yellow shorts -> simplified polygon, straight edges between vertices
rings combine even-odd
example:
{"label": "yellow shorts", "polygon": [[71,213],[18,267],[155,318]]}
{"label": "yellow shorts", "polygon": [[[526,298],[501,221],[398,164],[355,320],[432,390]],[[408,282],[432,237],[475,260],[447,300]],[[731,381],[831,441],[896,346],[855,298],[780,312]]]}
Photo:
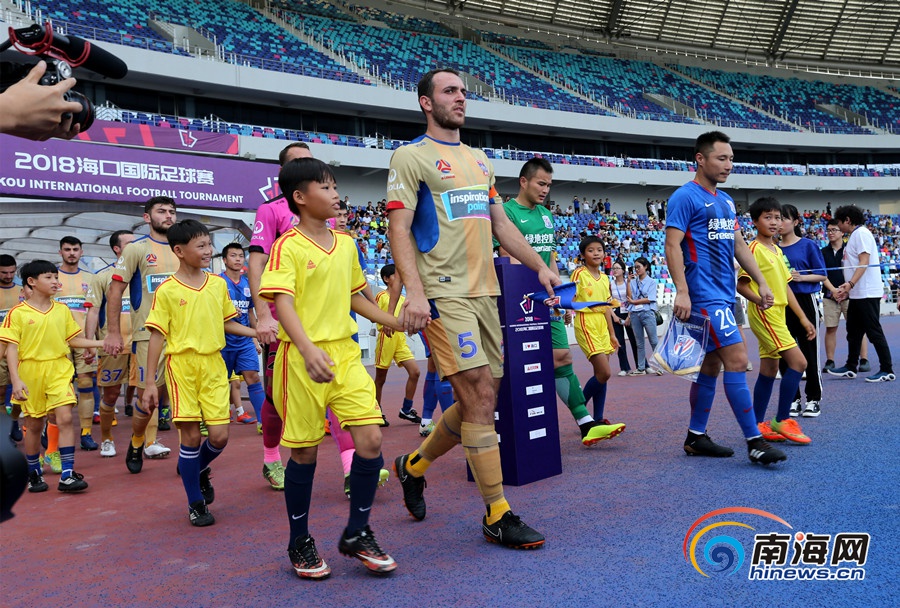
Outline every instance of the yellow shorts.
{"label": "yellow shorts", "polygon": [[[129,385],[142,389],[146,388],[145,377],[149,344],[149,340],[132,342],[133,364],[130,370]],[[159,386],[166,384],[165,369],[165,346],[163,346],[158,364],[157,370],[156,385]]]}
{"label": "yellow shorts", "polygon": [[165,357],[166,374],[165,378],[168,391],[173,422],[204,422],[208,426],[229,424],[230,388],[224,361],[218,352],[206,355],[194,354],[182,354]]}
{"label": "yellow shorts", "polygon": [[580,313],[575,314],[574,331],[577,342],[583,352],[588,359],[597,354],[611,354],[616,351],[611,346],[606,317],[603,313]]}
{"label": "yellow shorts", "polygon": [[130,365],[131,355],[127,352],[116,356],[102,355],[99,360],[97,372],[97,383],[98,387],[116,386],[127,382],[130,372]]}
{"label": "yellow shorts", "polygon": [[781,359],[780,353],[798,345],[787,328],[785,318],[785,306],[775,306],[767,310],[762,310],[757,306],[751,303],[748,307],[749,324],[759,343],[759,350],[760,358]]}
{"label": "yellow shorts", "polygon": [[84,359],[84,353],[85,349],[73,348],[70,353],[69,359],[74,365],[75,373],[76,375],[85,374],[89,374],[97,371],[98,368],[97,357],[94,358],[91,364],[87,364]]}
{"label": "yellow shorts", "polygon": [[10,384],[10,378],[8,372],[8,364],[5,355],[0,358],[0,386],[5,386]]}
{"label": "yellow shorts", "polygon": [[493,378],[501,378],[503,374],[503,361],[500,324],[496,297],[485,296],[476,298],[442,298],[431,300],[432,322],[424,329],[435,366],[442,379],[462,371],[489,365]]}
{"label": "yellow shorts", "polygon": [[394,332],[392,336],[387,337],[383,331],[379,331],[376,347],[375,360],[375,367],[379,369],[388,369],[394,361],[398,366],[405,361],[414,359],[413,354],[409,347],[404,332]]}
{"label": "yellow shorts", "polygon": [[350,338],[344,340],[316,343],[318,347],[325,351],[335,364],[333,368],[334,378],[330,383],[318,383],[309,378],[303,357],[290,341],[281,341],[277,351],[274,370],[273,389],[274,406],[285,423],[280,444],[292,448],[302,448],[318,445],[325,436],[325,410],[328,406],[340,422],[341,427],[381,424],[382,416],[376,402],[374,382],[361,362],[359,345]]}
{"label": "yellow shorts", "polygon": [[12,400],[21,405],[24,415],[33,418],[43,418],[53,409],[64,406],[73,405],[77,402],[72,381],[73,365],[68,358],[61,358],[47,361],[25,360],[19,362],[18,372],[21,379],[26,386],[28,394],[26,401]]}

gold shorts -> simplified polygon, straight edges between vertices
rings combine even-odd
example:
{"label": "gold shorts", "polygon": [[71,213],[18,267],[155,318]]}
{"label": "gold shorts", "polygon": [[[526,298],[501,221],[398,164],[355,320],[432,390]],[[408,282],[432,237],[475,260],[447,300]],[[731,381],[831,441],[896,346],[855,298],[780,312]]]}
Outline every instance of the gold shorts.
{"label": "gold shorts", "polygon": [[85,349],[73,348],[72,349],[69,356],[69,359],[74,365],[76,375],[95,373],[98,368],[97,355],[96,357],[97,351],[95,348],[95,356],[91,364],[87,364],[84,359],[84,355]]}
{"label": "gold shorts", "polygon": [[116,356],[104,355],[100,357],[97,370],[97,387],[117,386],[125,383],[129,380],[131,355],[127,352]]}
{"label": "gold shorts", "polygon": [[[129,385],[142,389],[146,388],[145,377],[149,344],[149,340],[132,342],[133,363],[130,369]],[[161,352],[157,369],[156,386],[162,386],[166,384],[165,371],[165,345]]]}
{"label": "gold shorts", "polygon": [[275,409],[284,422],[281,445],[293,448],[302,448],[318,445],[325,436],[325,408],[329,408],[338,419],[342,427],[381,424],[382,416],[376,402],[374,382],[362,363],[359,345],[349,337],[343,340],[317,343],[316,346],[324,350],[335,364],[332,369],[335,378],[329,383],[319,383],[312,380],[307,372],[304,360],[299,351],[290,341],[280,341],[276,356],[273,378],[273,396]]}
{"label": "gold shorts", "polygon": [[476,298],[442,298],[431,300],[432,320],[425,330],[434,363],[441,378],[449,377],[459,372],[484,366],[490,366],[492,376],[500,379],[503,375],[503,361],[500,324],[496,296],[483,296]]}
{"label": "gold shorts", "polygon": [[229,410],[230,398],[230,388],[224,361],[219,352],[209,354],[181,354],[165,357],[165,376],[173,422],[204,422],[208,426],[228,424],[230,420]]}
{"label": "gold shorts", "polygon": [[8,371],[8,364],[4,353],[4,356],[0,357],[0,386],[6,386],[10,384],[10,377]]}

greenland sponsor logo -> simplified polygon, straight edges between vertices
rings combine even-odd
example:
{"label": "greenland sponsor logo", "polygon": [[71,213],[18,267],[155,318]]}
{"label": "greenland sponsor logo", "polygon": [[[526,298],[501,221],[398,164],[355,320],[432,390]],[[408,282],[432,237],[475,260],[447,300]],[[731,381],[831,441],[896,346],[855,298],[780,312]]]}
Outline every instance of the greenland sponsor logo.
{"label": "greenland sponsor logo", "polygon": [[529,408],[527,411],[527,415],[529,418],[544,415],[545,409],[542,405],[541,407]]}
{"label": "greenland sponsor logo", "polygon": [[533,440],[541,438],[546,437],[547,433],[546,428],[539,428],[541,429],[536,429],[529,432],[529,440]]}
{"label": "greenland sponsor logo", "polygon": [[532,373],[541,371],[541,363],[533,363],[531,364],[526,364],[524,367],[524,373]]}
{"label": "greenland sponsor logo", "polygon": [[526,395],[530,395],[541,394],[543,393],[543,385],[538,385],[526,386]]}
{"label": "greenland sponsor logo", "polygon": [[527,342],[523,343],[522,347],[523,351],[533,351],[539,349],[540,345],[538,341],[534,341],[532,342]]}
{"label": "greenland sponsor logo", "polygon": [[461,188],[445,192],[441,196],[449,220],[472,219],[490,219],[489,209],[490,201],[487,186],[468,188]]}

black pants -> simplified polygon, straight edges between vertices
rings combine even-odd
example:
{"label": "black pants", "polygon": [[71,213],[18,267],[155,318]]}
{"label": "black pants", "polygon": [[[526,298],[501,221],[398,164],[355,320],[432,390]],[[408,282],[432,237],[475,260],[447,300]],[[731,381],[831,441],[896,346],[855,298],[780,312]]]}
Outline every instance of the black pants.
{"label": "black pants", "polygon": [[879,359],[880,372],[893,373],[891,353],[880,323],[880,308],[881,298],[864,298],[860,299],[850,299],[846,317],[848,349],[848,355],[846,367],[852,370],[857,370],[862,339],[865,334],[875,349]]}
{"label": "black pants", "polygon": [[[805,390],[807,402],[812,401],[822,401],[822,380],[819,362],[819,334],[818,330],[819,306],[814,294],[800,294],[794,294],[807,319],[817,330],[816,338],[812,340],[807,340],[805,331],[800,320],[789,307],[785,308],[786,324],[790,333],[797,343],[807,362]],[[779,368],[783,376],[787,368],[787,364],[782,358],[779,362]],[[799,400],[801,396],[799,386],[794,400]]]}
{"label": "black pants", "polygon": [[[614,323],[614,328],[615,336],[619,343],[619,348],[617,352],[620,366],[620,370],[631,371],[627,355],[625,336],[626,332],[629,339],[636,369],[638,360],[637,351],[637,346],[633,329],[630,325],[626,327],[618,323]],[[628,317],[627,313],[622,312],[620,308],[615,308],[613,311],[615,315],[624,320]]]}

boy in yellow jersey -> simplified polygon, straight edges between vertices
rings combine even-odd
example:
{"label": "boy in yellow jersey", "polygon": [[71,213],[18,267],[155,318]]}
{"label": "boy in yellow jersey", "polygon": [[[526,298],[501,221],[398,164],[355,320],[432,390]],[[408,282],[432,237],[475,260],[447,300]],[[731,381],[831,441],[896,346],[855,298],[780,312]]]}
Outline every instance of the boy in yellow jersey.
{"label": "boy in yellow jersey", "polygon": [[[216,523],[207,506],[214,501],[209,465],[222,451],[228,442],[229,392],[228,375],[220,352],[225,346],[225,333],[255,337],[257,331],[233,321],[237,314],[223,278],[206,272],[212,258],[213,250],[208,229],[197,220],[185,220],[172,225],[167,232],[169,244],[180,262],[179,270],[160,284],[156,291],[146,325],[151,334],[148,346],[147,378],[154,377],[165,340],[166,382],[173,412],[173,421],[180,431],[181,442],[178,466],[189,504],[189,518],[192,525],[200,527]],[[154,383],[144,389],[142,404],[146,412],[151,412],[158,406],[159,392]],[[201,442],[200,422],[206,422],[209,437]]]}
{"label": "boy in yellow jersey", "polygon": [[[420,374],[418,366],[402,332],[396,332],[379,324],[375,358],[375,385],[376,399],[382,407],[382,389],[392,362],[405,369],[408,375],[403,404],[399,413],[400,418],[418,424],[422,420],[412,406]],[[398,315],[405,300],[401,293],[403,287],[400,275],[396,272],[394,264],[386,264],[380,271],[380,275],[387,288],[376,295],[376,303],[380,309],[392,315]],[[393,310],[389,310],[391,301],[396,304]]]}
{"label": "boy in yellow jersey", "polygon": [[[165,386],[164,370],[157,364],[158,378],[147,376],[147,358],[150,333],[145,326],[154,293],[160,284],[179,269],[179,261],[168,244],[167,230],[176,221],[176,205],[171,198],[161,196],[152,198],[145,204],[143,218],[149,227],[149,235],[137,239],[123,251],[116,264],[107,294],[107,314],[108,332],[104,342],[104,349],[107,354],[115,356],[124,351],[121,322],[125,288],[129,289],[132,327],[132,353],[136,362],[128,383],[136,387],[139,402],[148,383],[161,387]],[[168,457],[170,449],[157,440],[158,416],[161,412],[145,412],[137,405],[132,418],[132,438],[126,454],[126,467],[133,475],[141,472],[145,453],[151,459]]]}
{"label": "boy in yellow jersey", "polygon": [[[790,408],[807,364],[806,360],[786,326],[785,310],[788,305],[801,321],[809,340],[815,339],[816,329],[806,318],[793,292],[786,284],[792,279],[790,269],[781,249],[774,243],[781,229],[781,205],[775,198],[757,199],[748,210],[759,234],[748,246],[774,296],[774,305],[769,308],[762,307],[757,283],[743,270],[739,271],[737,291],[753,305],[747,307],[751,329],[758,339],[760,358],[759,376],[754,388],[753,403],[757,423],[765,441],[783,441],[787,439],[798,444],[808,444],[812,440],[804,434],[796,420],[790,417]],[[769,422],[765,421],[766,412],[781,357],[789,366],[781,378],[777,415]]]}
{"label": "boy in yellow jersey", "polygon": [[[125,350],[118,355],[112,356],[101,350],[97,373],[97,383],[101,391],[100,417],[101,437],[100,456],[106,458],[116,457],[116,450],[112,435],[112,428],[115,424],[115,404],[120,396],[122,383],[127,383],[130,375],[131,311],[129,294],[127,286],[122,296],[122,314],[120,322]],[[87,301],[91,306],[88,311],[85,328],[86,336],[104,339],[107,333],[107,295],[114,271],[114,265],[110,265],[96,274],[87,296]],[[121,230],[113,232],[109,239],[110,249],[119,257],[126,246],[135,240],[135,235],[129,230]]]}
{"label": "boy in yellow jersey", "polygon": [[362,364],[359,345],[351,338],[358,329],[349,311],[402,332],[402,324],[359,294],[366,284],[352,236],[326,228],[325,221],[337,214],[340,201],[331,167],[310,157],[286,162],[279,175],[279,182],[292,212],[299,217],[299,223],[275,241],[260,286],[260,297],[274,302],[281,325],[274,369],[273,395],[275,408],[285,423],[281,443],[292,451],[285,473],[284,491],[290,525],[289,556],[296,574],[302,578],[323,579],[332,572],[319,554],[307,526],[318,447],[324,437],[325,408],[329,407],[342,426],[350,431],[356,449],[350,469],[350,518],[337,546],[342,554],[360,559],[370,571],[383,575],[396,569],[396,562],[381,549],[367,523],[383,463],[380,425],[382,417],[375,398],[373,381]]}
{"label": "boy in yellow jersey", "polygon": [[[617,351],[619,345],[614,333],[612,322],[612,306],[598,307],[576,311],[574,326],[576,339],[582,351],[592,366],[594,375],[584,386],[585,403],[593,399],[594,409],[594,419],[600,427],[596,441],[612,438],[621,433],[626,427],[621,423],[610,423],[604,416],[607,388],[607,383],[611,375],[609,355]],[[576,285],[575,302],[609,302],[611,298],[609,278],[602,270],[603,259],[605,255],[603,243],[598,237],[591,236],[583,239],[578,246],[585,265],[573,271],[571,279]]]}
{"label": "boy in yellow jersey", "polygon": [[[91,306],[87,299],[87,294],[95,276],[92,273],[80,267],[79,263],[83,253],[82,241],[75,236],[66,236],[59,240],[61,263],[58,269],[59,288],[53,299],[67,306],[81,329],[85,329],[86,317]],[[81,430],[80,449],[91,451],[98,449],[98,445],[91,436],[94,407],[93,385],[98,363],[94,360],[86,362],[82,349],[72,349],[71,356],[75,368],[78,408],[78,414]]]}
{"label": "boy in yellow jersey", "polygon": [[[77,402],[71,381],[73,368],[68,356],[71,348],[92,349],[102,345],[100,341],[86,340],[67,306],[54,300],[58,289],[57,268],[48,261],[36,260],[23,266],[20,275],[24,283],[34,291],[28,300],[15,306],[8,312],[0,330],[0,340],[8,343],[6,353],[14,400],[21,405],[26,424],[25,450],[29,471],[28,488],[30,492],[45,492],[49,487],[43,480],[40,462],[40,438],[47,415],[54,411],[59,427],[59,447],[61,463],[61,476],[58,488],[60,492],[79,492],[89,487],[82,476],[74,471],[75,432],[72,423],[72,406]],[[85,361],[90,362],[94,356],[93,350],[84,350]]]}

